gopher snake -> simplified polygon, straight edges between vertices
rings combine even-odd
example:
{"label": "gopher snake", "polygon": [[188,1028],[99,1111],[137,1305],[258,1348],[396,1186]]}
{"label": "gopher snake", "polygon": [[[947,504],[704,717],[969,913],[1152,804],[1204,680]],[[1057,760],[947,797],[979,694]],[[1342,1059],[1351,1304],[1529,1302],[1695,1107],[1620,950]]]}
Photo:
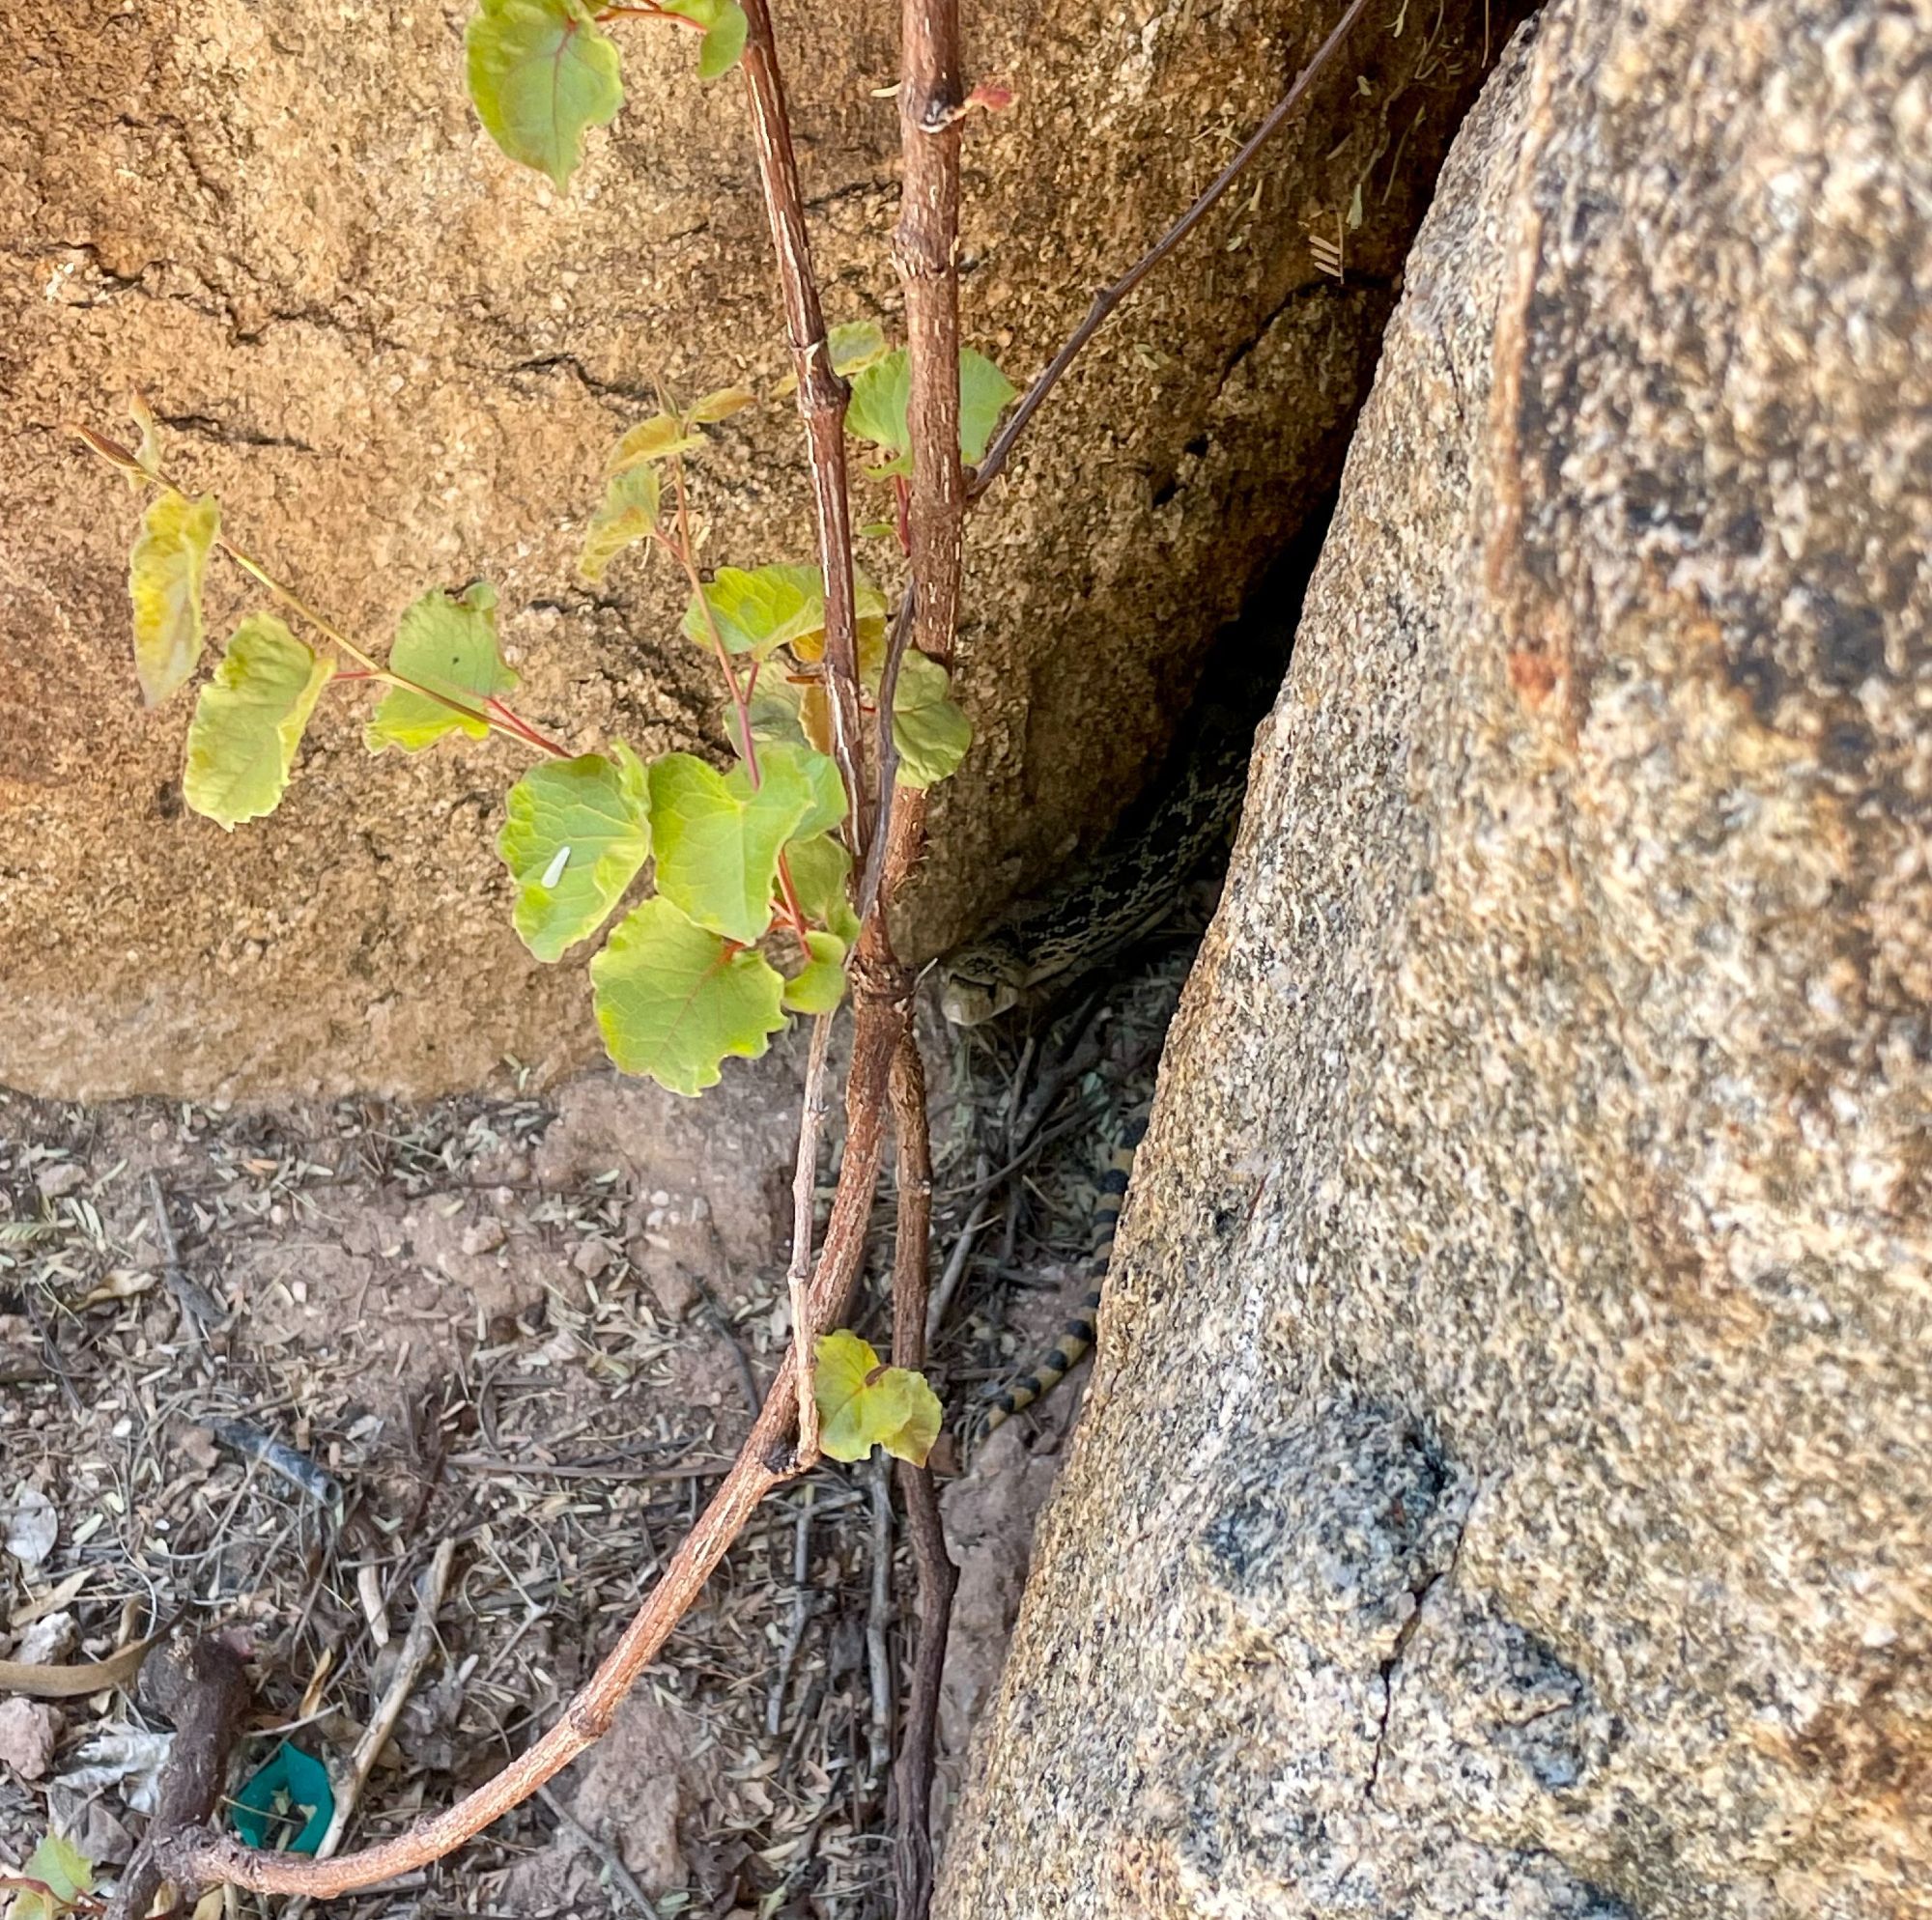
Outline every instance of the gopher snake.
{"label": "gopher snake", "polygon": [[[949,954],[939,968],[939,1000],[947,1019],[960,1027],[980,1026],[1009,1012],[1037,1015],[1082,977],[1115,958],[1168,918],[1186,884],[1227,838],[1244,795],[1254,722],[1279,680],[1281,661],[1274,649],[1261,648],[1224,660],[1208,677],[1147,799],[1127,815],[1094,858],[1046,899],[1013,907],[990,931]],[[1090,1348],[1135,1149],[1147,1126],[1144,1115],[1128,1124],[1096,1194],[1089,1292],[1035,1368],[993,1393],[981,1404],[981,1432],[989,1432],[1058,1385]]]}
{"label": "gopher snake", "polygon": [[1010,1011],[1037,1012],[1083,976],[1113,959],[1168,918],[1188,880],[1227,839],[1245,789],[1254,724],[1279,677],[1280,657],[1264,648],[1225,662],[1205,684],[1147,798],[1127,814],[1095,855],[1046,899],[1016,903],[989,931],[947,954],[938,970],[940,1008],[955,1026],[978,1026]]}

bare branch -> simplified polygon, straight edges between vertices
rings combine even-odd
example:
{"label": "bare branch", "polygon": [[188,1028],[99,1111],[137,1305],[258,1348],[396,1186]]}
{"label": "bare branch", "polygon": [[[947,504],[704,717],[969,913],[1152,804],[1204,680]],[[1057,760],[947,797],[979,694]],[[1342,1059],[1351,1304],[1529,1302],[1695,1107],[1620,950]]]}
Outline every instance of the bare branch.
{"label": "bare branch", "polygon": [[[962,93],[958,0],[904,0],[901,15],[901,73],[898,98],[903,163],[901,206],[892,252],[905,294],[909,370],[908,430],[912,467],[907,507],[912,607],[911,643],[943,664],[950,664],[958,614],[965,492],[959,455],[959,339],[957,254]],[[881,735],[890,735],[891,708],[880,701]]]}
{"label": "bare branch", "polygon": [[[898,1920],[925,1920],[934,1884],[929,1808],[936,1744],[936,1720],[957,1572],[948,1554],[931,1469],[900,1461],[897,1472],[913,1547],[918,1594],[919,1632],[895,1779],[895,1874]],[[893,1280],[893,1364],[917,1370],[925,1361],[932,1176],[923,1071],[915,1035],[909,1027],[902,1034],[893,1067],[891,1089],[895,1130],[898,1211]]]}
{"label": "bare branch", "polygon": [[[497,1776],[454,1805],[384,1843],[328,1861],[251,1849],[202,1826],[171,1835],[156,1851],[165,1877],[189,1889],[223,1880],[254,1890],[324,1898],[378,1883],[426,1865],[475,1835],[530,1795],[601,1737],[635,1680],[656,1655],[763,1497],[791,1476],[797,1379],[790,1368],[781,1369],[732,1468],[617,1643],[553,1727]],[[806,1308],[810,1325],[830,1325],[842,1318],[860,1269],[882,1152],[889,1075],[907,1015],[909,984],[878,934],[863,932],[855,972],[854,1059],[847,1082],[847,1140],[830,1219]]]}
{"label": "bare branch", "polygon": [[888,640],[878,692],[878,804],[873,838],[865,861],[856,906],[862,918],[870,913],[878,896],[895,800],[895,782],[900,757],[892,721],[902,662],[913,633],[915,598],[910,584],[899,604]]}
{"label": "bare branch", "polygon": [[818,1457],[818,1420],[813,1386],[813,1341],[816,1330],[810,1316],[808,1297],[814,1226],[818,1144],[826,1110],[825,1076],[833,1016],[824,1013],[813,1020],[793,1188],[794,1224],[792,1256],[787,1277],[792,1327],[792,1369],[799,1413],[795,1467],[807,1472]]}
{"label": "bare branch", "polygon": [[826,681],[830,697],[833,753],[846,787],[850,809],[847,833],[855,863],[864,861],[871,805],[865,777],[844,422],[850,390],[832,366],[810,253],[784,90],[768,0],[742,0],[749,27],[743,61],[757,166],[778,268],[800,409],[808,430],[818,545],[824,577]]}
{"label": "bare branch", "polygon": [[1367,5],[1367,0],[1351,0],[1345,13],[1284,96],[1241,149],[1173,227],[1119,279],[1095,296],[1086,317],[1023,396],[1003,426],[972,478],[968,498],[980,498],[1005,466],[1014,445],[1048,394],[1091,338],[1126,296],[1168,257],[1237,180],[1306,96],[1311,85],[1331,59]]}

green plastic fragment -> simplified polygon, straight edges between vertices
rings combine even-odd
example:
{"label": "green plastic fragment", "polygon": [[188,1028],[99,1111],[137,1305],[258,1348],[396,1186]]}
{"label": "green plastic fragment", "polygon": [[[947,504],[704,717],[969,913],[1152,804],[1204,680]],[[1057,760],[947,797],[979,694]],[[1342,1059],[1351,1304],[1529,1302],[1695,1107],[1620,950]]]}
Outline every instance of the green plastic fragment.
{"label": "green plastic fragment", "polygon": [[270,1848],[271,1831],[291,1823],[297,1814],[308,1816],[298,1831],[280,1850],[314,1855],[327,1832],[334,1814],[334,1793],[327,1768],[320,1760],[284,1740],[240,1791],[232,1805],[230,1820],[236,1833],[251,1847]]}

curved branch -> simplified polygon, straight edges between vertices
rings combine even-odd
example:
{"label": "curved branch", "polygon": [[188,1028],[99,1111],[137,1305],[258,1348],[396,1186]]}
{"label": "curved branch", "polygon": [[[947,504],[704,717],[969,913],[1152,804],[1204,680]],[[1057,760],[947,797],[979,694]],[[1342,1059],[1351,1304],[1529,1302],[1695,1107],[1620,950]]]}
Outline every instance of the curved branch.
{"label": "curved branch", "polygon": [[1049,393],[1084,347],[1124,298],[1168,257],[1237,180],[1303,99],[1315,79],[1326,66],[1365,8],[1368,0],[1351,0],[1345,13],[1287,92],[1241,149],[1189,209],[1126,273],[1095,296],[1086,317],[1029,388],[997,436],[972,478],[967,499],[978,500],[1004,468],[1014,445]]}
{"label": "curved branch", "polygon": [[[254,1849],[202,1826],[172,1835],[156,1854],[166,1878],[192,1889],[224,1880],[256,1891],[327,1897],[372,1885],[427,1865],[481,1831],[529,1796],[602,1736],[635,1680],[654,1659],[760,1501],[794,1472],[791,1439],[796,1412],[796,1370],[789,1365],[781,1370],[730,1471],[619,1640],[551,1729],[497,1775],[457,1803],[388,1841],[326,1861]],[[905,1025],[910,989],[901,969],[863,945],[855,970],[855,1051],[847,1087],[847,1140],[832,1214],[808,1299],[809,1323],[829,1326],[842,1318],[861,1265],[882,1151],[890,1070]]]}

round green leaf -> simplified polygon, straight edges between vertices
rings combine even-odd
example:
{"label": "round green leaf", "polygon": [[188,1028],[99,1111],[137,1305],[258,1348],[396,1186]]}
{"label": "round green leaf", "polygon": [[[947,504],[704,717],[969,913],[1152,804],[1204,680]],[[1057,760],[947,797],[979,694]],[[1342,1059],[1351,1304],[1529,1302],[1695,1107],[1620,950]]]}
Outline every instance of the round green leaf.
{"label": "round green leaf", "polygon": [[230,831],[239,823],[271,813],[284,793],[296,751],[315,703],[332,672],[332,662],[294,637],[281,620],[259,613],[245,620],[232,635],[216,672],[200,693],[187,737],[184,795],[187,807]]}
{"label": "round green leaf", "polygon": [[767,784],[777,781],[802,789],[809,797],[809,809],[791,832],[801,837],[827,833],[841,824],[846,814],[846,797],[838,767],[830,756],[807,746],[776,742],[761,750],[759,760],[761,776]]}
{"label": "round green leaf", "polygon": [[581,136],[588,127],[607,125],[617,113],[623,99],[618,53],[614,43],[596,27],[592,14],[580,0],[481,0],[466,33],[469,91],[486,129],[508,157],[546,173],[561,192],[579,161]]}
{"label": "round green leaf", "polygon": [[612,759],[597,754],[537,764],[511,788],[497,851],[518,885],[513,918],[516,930],[534,956],[548,963],[597,929],[639,872],[650,851],[648,797],[644,768],[629,747],[617,742]]}
{"label": "round green leaf", "polygon": [[923,789],[950,776],[959,765],[972,741],[970,721],[949,695],[949,676],[940,664],[915,649],[908,649],[902,660],[894,703],[894,737],[900,755],[897,782],[916,789]]}
{"label": "round green leaf", "polygon": [[590,966],[594,1009],[610,1057],[622,1072],[648,1075],[668,1090],[690,1096],[718,1082],[725,1056],[755,1058],[767,1051],[771,1034],[783,1027],[781,975],[754,949],[738,947],[696,924],[666,898],[647,900],[621,920]]}
{"label": "round green leaf", "polygon": [[963,462],[975,466],[981,460],[1002,413],[1016,396],[1017,389],[989,358],[973,349],[965,349],[960,355],[960,443]]}
{"label": "round green leaf", "polygon": [[847,894],[851,861],[846,848],[826,834],[792,840],[783,852],[795,893],[808,918],[824,925],[849,946],[858,936],[859,922]]}
{"label": "round green leaf", "polygon": [[[455,730],[480,739],[488,735],[487,721],[470,716],[489,698],[514,690],[518,677],[500,660],[497,643],[495,588],[479,580],[456,598],[436,589],[418,599],[403,613],[390,653],[389,667],[428,691],[393,687],[385,693],[364,734],[369,751],[379,753],[391,745],[413,753]],[[454,711],[438,693],[470,711]]]}
{"label": "round green leaf", "polygon": [[[855,435],[897,456],[877,471],[885,474],[909,471],[909,360],[901,348],[865,366],[854,378],[846,424]],[[960,355],[960,442],[962,459],[971,466],[982,459],[999,418],[1018,391],[987,356],[968,348]]]}
{"label": "round green leaf", "polygon": [[698,71],[700,79],[708,80],[720,77],[733,69],[742,56],[748,34],[748,19],[742,9],[731,0],[725,0],[700,44]]}
{"label": "round green leaf", "polygon": [[784,981],[782,1004],[787,1011],[813,1016],[834,1011],[842,1000],[846,982],[844,964],[848,944],[834,933],[811,931],[805,936],[810,958],[804,970]]}
{"label": "round green leaf", "polygon": [[192,501],[171,489],[155,497],[142,516],[141,530],[130,552],[129,579],[137,678],[147,705],[159,706],[193,674],[203,647],[204,630],[201,598],[207,559],[219,529],[218,504],[211,494]]}
{"label": "round green leaf", "polygon": [[814,1397],[820,1419],[819,1446],[828,1456],[844,1461],[862,1461],[877,1444],[895,1456],[923,1466],[943,1422],[941,1406],[922,1373],[885,1366],[871,1345],[845,1329],[819,1338],[815,1347]]}
{"label": "round green leaf", "polygon": [[863,366],[853,375],[846,425],[855,436],[902,457],[908,452],[909,362],[906,350],[900,347]]}
{"label": "round green leaf", "polygon": [[744,945],[755,942],[769,927],[779,857],[787,840],[820,808],[820,796],[805,771],[781,757],[755,790],[742,765],[722,776],[693,755],[675,753],[659,757],[648,770],[657,890],[698,924]]}

